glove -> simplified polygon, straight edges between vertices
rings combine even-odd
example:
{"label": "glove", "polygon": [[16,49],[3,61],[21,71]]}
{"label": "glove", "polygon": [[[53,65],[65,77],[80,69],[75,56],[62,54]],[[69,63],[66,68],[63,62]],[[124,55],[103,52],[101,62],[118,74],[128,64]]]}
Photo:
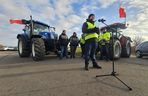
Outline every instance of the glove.
{"label": "glove", "polygon": [[95,27],[94,30],[96,32],[100,31],[99,30],[99,28]]}
{"label": "glove", "polygon": [[95,32],[99,34],[100,32],[99,33],[99,28],[95,27],[94,29],[94,33]]}
{"label": "glove", "polygon": [[106,40],[104,39],[101,41],[106,42]]}

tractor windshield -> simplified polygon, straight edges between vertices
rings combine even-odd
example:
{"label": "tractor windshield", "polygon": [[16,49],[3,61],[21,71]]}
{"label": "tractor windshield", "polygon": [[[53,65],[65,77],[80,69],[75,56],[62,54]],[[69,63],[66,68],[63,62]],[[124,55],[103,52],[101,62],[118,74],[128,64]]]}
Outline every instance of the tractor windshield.
{"label": "tractor windshield", "polygon": [[34,31],[34,34],[38,34],[40,32],[49,32],[49,27],[44,25],[34,23],[34,29],[33,27]]}

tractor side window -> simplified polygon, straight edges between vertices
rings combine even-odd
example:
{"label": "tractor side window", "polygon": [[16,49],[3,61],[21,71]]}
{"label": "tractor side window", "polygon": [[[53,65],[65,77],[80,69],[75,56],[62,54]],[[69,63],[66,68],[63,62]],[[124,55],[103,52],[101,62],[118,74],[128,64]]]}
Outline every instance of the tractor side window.
{"label": "tractor side window", "polygon": [[38,32],[49,32],[49,30],[48,26],[40,25],[42,24],[36,24],[35,22],[34,27],[34,33],[32,34],[36,34],[36,35],[40,33]]}

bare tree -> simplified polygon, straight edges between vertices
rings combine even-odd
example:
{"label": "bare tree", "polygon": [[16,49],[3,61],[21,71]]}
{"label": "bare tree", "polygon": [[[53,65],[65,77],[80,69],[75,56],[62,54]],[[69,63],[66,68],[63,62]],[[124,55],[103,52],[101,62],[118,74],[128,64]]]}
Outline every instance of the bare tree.
{"label": "bare tree", "polygon": [[1,44],[0,45],[0,50],[2,50],[4,46]]}
{"label": "bare tree", "polygon": [[140,36],[135,36],[133,39],[133,45],[136,46],[143,42],[144,40],[145,39]]}
{"label": "bare tree", "polygon": [[4,47],[2,46],[4,45],[0,44],[0,48]]}

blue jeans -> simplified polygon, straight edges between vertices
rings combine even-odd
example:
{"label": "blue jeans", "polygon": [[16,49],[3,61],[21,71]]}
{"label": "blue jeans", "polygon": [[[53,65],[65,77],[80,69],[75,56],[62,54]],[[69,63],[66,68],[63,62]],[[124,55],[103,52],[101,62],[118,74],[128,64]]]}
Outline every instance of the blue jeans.
{"label": "blue jeans", "polygon": [[88,63],[90,59],[91,59],[91,60],[93,63],[96,62],[96,55],[95,57],[96,50],[98,46],[98,43],[96,39],[89,39],[91,40],[87,40],[85,43],[85,64],[87,62]]}
{"label": "blue jeans", "polygon": [[67,46],[60,46],[61,52],[60,57],[61,59],[66,56],[67,57],[68,57],[67,54]]}

